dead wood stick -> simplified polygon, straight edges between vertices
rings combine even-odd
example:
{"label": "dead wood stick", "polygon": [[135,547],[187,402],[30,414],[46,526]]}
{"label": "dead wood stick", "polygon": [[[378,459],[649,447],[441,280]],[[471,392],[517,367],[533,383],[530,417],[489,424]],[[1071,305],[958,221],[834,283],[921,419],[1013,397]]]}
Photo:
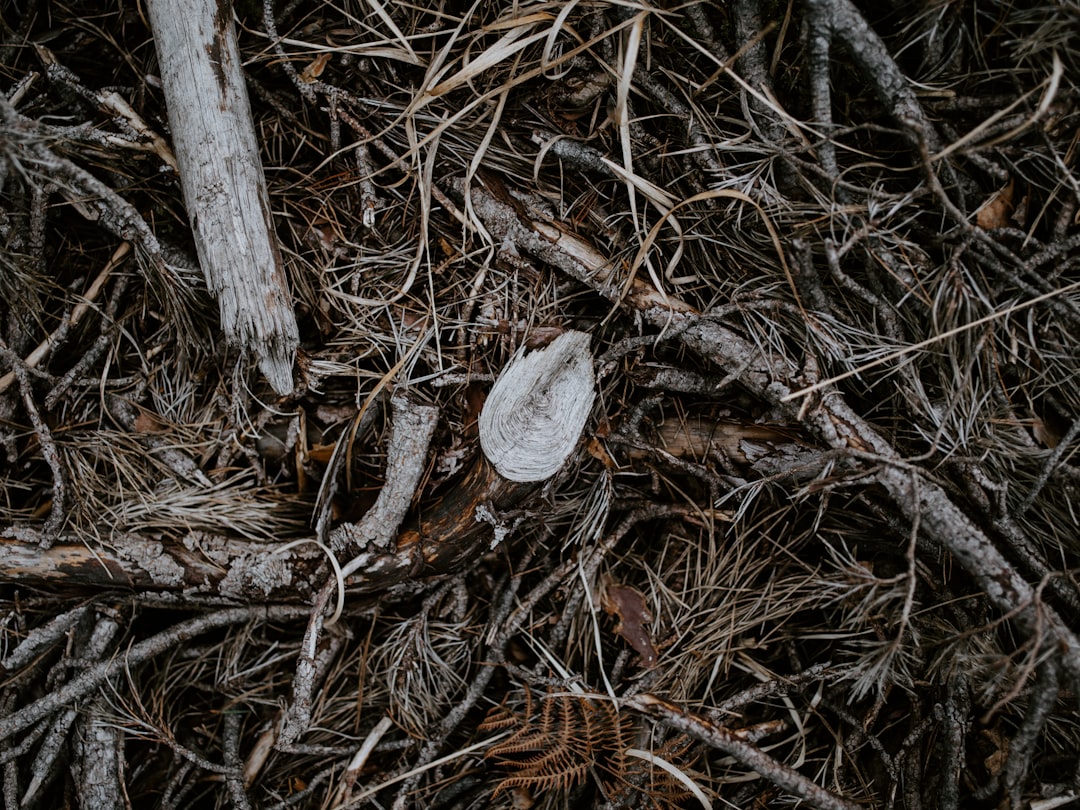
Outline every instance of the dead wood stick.
{"label": "dead wood stick", "polygon": [[[121,725],[112,721],[109,700],[99,693],[84,707],[80,707],[82,716],[73,735],[73,753],[72,774],[75,778],[81,807],[93,807],[102,810],[122,810],[128,805],[124,800],[124,767],[123,746],[124,736]],[[99,618],[88,645],[90,653],[97,658],[102,658],[120,629],[119,622],[112,616],[104,615]],[[76,709],[70,708],[62,714],[74,713]],[[23,804],[30,804],[24,797]]]}
{"label": "dead wood stick", "polygon": [[865,80],[872,88],[881,102],[899,122],[919,132],[927,141],[932,152],[939,148],[939,138],[923,110],[909,81],[890,54],[885,44],[850,0],[808,0],[807,5],[819,35],[823,30],[843,42]]}
{"label": "dead wood stick", "polygon": [[276,236],[232,20],[231,4],[225,0],[150,0],[145,7],[154,36],[182,188],[202,269],[211,294],[218,300],[222,327],[228,340],[252,352],[274,391],[284,396],[293,390],[292,372],[299,336]]}
{"label": "dead wood stick", "polygon": [[[21,806],[29,806],[39,797],[38,793],[54,776],[54,769],[79,713],[75,707],[68,707],[53,719],[30,768],[30,780],[22,797]],[[120,628],[119,624],[114,617],[105,613],[99,617],[97,623],[88,638],[78,639],[76,643],[77,655],[88,660],[100,660],[104,658]],[[80,794],[84,796],[95,791],[95,786],[116,785],[118,769],[114,770],[110,779],[88,762],[85,768],[78,758],[72,769],[79,783]],[[89,748],[95,748],[95,734],[75,736],[84,737],[83,744]],[[118,806],[112,803],[94,801],[83,806],[104,807]],[[106,730],[100,736],[101,741],[108,738],[111,732]],[[108,766],[103,759],[97,762],[107,771]]]}
{"label": "dead wood stick", "polygon": [[53,484],[51,502],[49,513],[39,537],[40,546],[46,549],[54,543],[66,518],[65,509],[67,497],[65,469],[48,425],[42,418],[35,400],[28,373],[20,358],[8,346],[0,336],[0,358],[9,362],[17,380],[25,409],[37,438],[41,454],[51,471]]}
{"label": "dead wood stick", "polygon": [[232,805],[235,810],[251,810],[252,805],[243,780],[239,750],[240,744],[240,714],[235,711],[226,711],[224,716],[223,757],[225,766],[229,769],[225,776],[225,780]]}
{"label": "dead wood stick", "polygon": [[[1042,644],[1048,635],[1060,645],[1064,667],[1073,678],[1080,678],[1080,640],[1057,612],[1037,598],[1035,589],[1025,581],[986,535],[940,486],[924,476],[914,485],[915,470],[904,462],[888,441],[854,411],[835,388],[826,391],[810,405],[800,408],[785,399],[802,384],[799,368],[787,357],[767,355],[752,341],[697,312],[690,304],[669,296],[663,297],[644,279],[633,277],[624,296],[625,283],[616,277],[615,265],[587,242],[537,217],[529,217],[484,188],[473,187],[470,194],[474,210],[492,236],[562,271],[609,299],[633,308],[655,327],[671,331],[688,348],[722,367],[738,371],[740,381],[750,392],[783,411],[792,422],[801,422],[832,448],[872,456],[882,464],[876,478],[900,512],[927,536],[949,551],[977,580],[993,604],[1015,621],[1027,635]],[[463,195],[463,181],[457,179],[454,192]]]}
{"label": "dead wood stick", "polygon": [[359,777],[364,766],[375,747],[388,730],[393,727],[393,719],[388,715],[382,718],[368,734],[364,741],[351,760],[339,780],[332,807],[336,808],[348,806],[351,796],[351,790]]}
{"label": "dead wood stick", "polygon": [[392,399],[392,428],[387,454],[386,479],[375,503],[358,524],[344,524],[330,533],[330,546],[336,552],[354,554],[372,544],[386,548],[395,536],[410,507],[425,468],[428,449],[437,424],[439,412],[437,408],[412,402],[404,392],[397,392]]}
{"label": "dead wood stick", "polygon": [[125,761],[123,755],[124,736],[119,725],[113,720],[108,700],[98,695],[85,710],[86,715],[73,734],[75,759],[71,771],[78,781],[76,787],[81,807],[92,807],[98,810],[122,810],[129,806],[122,795],[124,788]]}
{"label": "dead wood stick", "polygon": [[192,532],[178,543],[151,536],[123,533],[111,538],[109,545],[90,548],[75,537],[61,536],[52,547],[44,551],[39,544],[44,533],[29,528],[0,529],[0,579],[24,582],[55,582],[99,588],[129,588],[140,591],[151,590],[181,591],[193,601],[219,599],[250,601],[307,601],[312,597],[326,555],[313,544],[299,545],[282,551],[279,545]]}
{"label": "dead wood stick", "polygon": [[34,629],[4,658],[0,660],[0,667],[8,672],[14,672],[23,668],[41,651],[46,649],[65,635],[86,616],[89,610],[88,606],[82,605],[56,616],[43,625]]}
{"label": "dead wood stick", "polygon": [[[272,732],[277,735],[274,741],[274,747],[279,750],[288,750],[308,729],[311,720],[312,698],[318,684],[322,682],[344,644],[342,635],[332,635],[321,641],[320,634],[323,627],[324,611],[335,583],[331,578],[319,593],[312,608],[301,646],[293,679],[292,702],[282,714],[280,724],[276,724]],[[249,774],[249,766],[253,768],[256,762],[250,760],[243,770]]]}

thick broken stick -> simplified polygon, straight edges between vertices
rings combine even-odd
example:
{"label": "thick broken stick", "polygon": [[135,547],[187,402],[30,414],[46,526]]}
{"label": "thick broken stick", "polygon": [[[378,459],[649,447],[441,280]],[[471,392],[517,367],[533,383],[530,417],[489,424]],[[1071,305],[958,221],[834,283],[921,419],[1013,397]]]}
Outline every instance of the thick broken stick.
{"label": "thick broken stick", "polygon": [[387,453],[387,470],[385,482],[375,503],[358,524],[342,524],[330,534],[330,546],[337,553],[354,553],[372,544],[379,547],[387,547],[395,536],[410,507],[425,468],[428,449],[437,424],[439,411],[436,407],[421,405],[410,401],[406,394],[399,392],[392,399],[392,428]]}
{"label": "thick broken stick", "polygon": [[41,532],[21,526],[0,530],[0,579],[22,582],[49,582],[88,587],[180,592],[193,601],[223,599],[242,601],[307,601],[312,597],[318,573],[325,564],[325,554],[312,543],[281,550],[281,545],[190,532],[180,543],[146,535],[117,533],[106,546],[89,547],[74,536],[61,536],[49,550],[40,548]]}
{"label": "thick broken stick", "polygon": [[282,396],[293,391],[293,367],[299,336],[275,231],[228,0],[150,0],[146,8],[154,35],[184,199],[191,222],[200,263],[211,294],[218,300],[222,327],[228,340],[251,352],[273,389]]}
{"label": "thick broken stick", "polygon": [[[1080,640],[1058,613],[1038,599],[1034,588],[1022,577],[980,528],[954,503],[945,490],[906,463],[888,441],[848,405],[840,392],[831,388],[807,407],[786,401],[790,393],[801,386],[800,371],[787,357],[768,355],[753,342],[702,315],[691,305],[670,296],[662,297],[648,282],[635,276],[629,283],[617,278],[616,265],[597,251],[591,244],[538,217],[522,214],[498,195],[479,187],[471,188],[473,210],[498,243],[507,244],[562,271],[608,299],[629,306],[657,328],[671,331],[686,347],[722,367],[738,372],[740,381],[750,392],[784,412],[791,421],[803,423],[831,448],[871,455],[882,465],[876,478],[904,518],[919,525],[923,534],[950,552],[976,579],[993,604],[1040,644],[1053,639],[1061,651],[1063,665],[1073,678],[1080,678]],[[463,180],[455,181],[454,192],[463,196]]]}

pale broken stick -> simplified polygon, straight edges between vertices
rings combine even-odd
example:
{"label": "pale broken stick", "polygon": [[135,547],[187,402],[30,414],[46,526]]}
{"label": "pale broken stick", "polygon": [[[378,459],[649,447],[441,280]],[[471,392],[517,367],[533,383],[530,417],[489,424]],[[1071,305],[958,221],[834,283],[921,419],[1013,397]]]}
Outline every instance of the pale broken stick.
{"label": "pale broken stick", "polygon": [[437,424],[439,412],[437,408],[413,402],[402,390],[391,398],[392,416],[391,434],[387,450],[387,469],[385,482],[374,504],[358,524],[343,524],[330,533],[330,546],[336,553],[352,555],[373,544],[381,548],[387,547],[395,536],[408,511],[424,471],[428,449]]}
{"label": "pale broken stick", "polygon": [[[876,477],[901,514],[931,540],[948,550],[977,580],[992,603],[1040,645],[1052,639],[1058,644],[1064,667],[1073,679],[1080,679],[1080,639],[1053,608],[1039,601],[1035,589],[1022,577],[974,521],[955,504],[943,488],[905,462],[889,442],[848,405],[839,391],[832,389],[800,407],[787,401],[790,394],[805,383],[797,366],[784,356],[767,356],[758,345],[698,312],[692,305],[668,295],[662,295],[646,281],[636,276],[628,283],[618,277],[618,266],[599,253],[591,244],[537,217],[529,217],[481,186],[470,189],[473,210],[498,243],[505,244],[561,270],[609,300],[632,308],[655,327],[669,331],[691,350],[722,367],[738,371],[739,380],[753,394],[785,413],[792,422],[802,422],[831,448],[872,458],[881,465]],[[463,180],[454,181],[454,192],[464,197]]]}
{"label": "pale broken stick", "polygon": [[228,340],[252,353],[271,386],[281,396],[293,391],[293,367],[300,338],[275,231],[228,0],[149,0],[146,7],[156,46],[181,184],[201,267],[211,294],[218,300],[222,327]]}

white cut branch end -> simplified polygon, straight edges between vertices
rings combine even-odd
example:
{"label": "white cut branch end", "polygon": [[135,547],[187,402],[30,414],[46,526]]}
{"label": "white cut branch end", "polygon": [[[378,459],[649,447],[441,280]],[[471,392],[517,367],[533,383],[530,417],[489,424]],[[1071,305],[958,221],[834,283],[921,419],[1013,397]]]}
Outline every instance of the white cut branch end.
{"label": "white cut branch end", "polygon": [[514,482],[536,482],[548,479],[559,470],[575,448],[590,412],[595,396],[595,378],[587,333],[570,331],[560,336],[547,347],[527,355],[517,355],[505,368],[493,387],[479,417],[480,442],[484,454],[502,477]]}

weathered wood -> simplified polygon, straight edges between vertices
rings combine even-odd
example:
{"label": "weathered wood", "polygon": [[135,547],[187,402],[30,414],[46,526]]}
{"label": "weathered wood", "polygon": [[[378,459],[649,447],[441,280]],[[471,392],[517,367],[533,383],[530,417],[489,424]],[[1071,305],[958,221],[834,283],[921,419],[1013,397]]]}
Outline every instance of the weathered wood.
{"label": "weathered wood", "polygon": [[561,335],[543,350],[516,357],[496,382],[479,417],[480,440],[484,454],[502,477],[515,482],[532,482],[546,480],[558,472],[575,447],[591,409],[595,394],[595,381],[587,334],[571,331]]}
{"label": "weathered wood", "polygon": [[210,292],[218,300],[222,327],[228,340],[251,352],[274,390],[283,395],[293,390],[292,368],[300,339],[273,226],[273,221],[228,0],[148,0],[146,7],[156,46],[182,188],[202,269]]}
{"label": "weathered wood", "polygon": [[358,554],[346,567],[350,587],[366,592],[385,590],[404,583],[460,570],[492,543],[497,531],[477,513],[481,508],[495,520],[527,499],[538,488],[538,484],[513,482],[498,475],[490,463],[481,458],[468,470],[459,483],[417,517],[406,523],[393,548],[388,550],[372,546]]}
{"label": "weathered wood", "polygon": [[321,568],[325,566],[325,554],[311,543],[284,550],[271,544],[191,533],[179,541],[133,534],[116,535],[108,545],[91,549],[72,538],[62,538],[48,550],[41,550],[38,532],[27,529],[9,529],[0,534],[0,579],[23,582],[46,582],[81,587],[179,592],[193,599],[222,599],[242,601],[307,601],[311,596]]}

